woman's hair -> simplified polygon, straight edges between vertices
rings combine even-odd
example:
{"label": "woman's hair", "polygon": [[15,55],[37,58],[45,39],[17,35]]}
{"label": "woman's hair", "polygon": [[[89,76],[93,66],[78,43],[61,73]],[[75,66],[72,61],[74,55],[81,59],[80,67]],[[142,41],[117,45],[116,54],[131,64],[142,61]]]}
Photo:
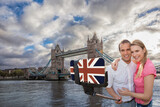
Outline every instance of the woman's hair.
{"label": "woman's hair", "polygon": [[144,56],[140,63],[141,63],[139,67],[138,72],[136,76],[136,78],[141,76],[141,74],[143,70],[145,64],[147,60],[147,57],[148,53],[146,48],[143,42],[139,40],[134,40],[131,44],[131,46],[135,46],[134,45],[141,47],[144,51],[145,50]]}

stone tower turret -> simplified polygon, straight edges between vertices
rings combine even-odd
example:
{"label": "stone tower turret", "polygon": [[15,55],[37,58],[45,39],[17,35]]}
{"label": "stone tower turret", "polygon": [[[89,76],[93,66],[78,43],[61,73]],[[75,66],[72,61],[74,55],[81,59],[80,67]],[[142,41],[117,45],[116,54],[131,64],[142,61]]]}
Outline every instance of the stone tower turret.
{"label": "stone tower turret", "polygon": [[87,45],[88,51],[87,52],[88,56],[88,60],[90,58],[94,58],[99,57],[101,56],[97,53],[99,52],[96,52],[96,48],[98,51],[103,51],[103,45],[102,40],[102,38],[100,43],[100,41],[97,37],[97,36],[95,32],[92,38],[92,39],[89,40],[89,36],[88,38]]}

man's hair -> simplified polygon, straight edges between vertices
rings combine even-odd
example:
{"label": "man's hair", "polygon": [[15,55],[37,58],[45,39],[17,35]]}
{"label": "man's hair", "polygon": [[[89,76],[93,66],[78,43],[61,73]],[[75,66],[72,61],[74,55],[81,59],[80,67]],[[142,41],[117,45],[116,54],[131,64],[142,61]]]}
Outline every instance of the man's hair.
{"label": "man's hair", "polygon": [[129,43],[130,46],[131,44],[131,42],[129,40],[125,39],[123,40],[119,43],[119,52],[120,50],[120,45],[125,43]]}

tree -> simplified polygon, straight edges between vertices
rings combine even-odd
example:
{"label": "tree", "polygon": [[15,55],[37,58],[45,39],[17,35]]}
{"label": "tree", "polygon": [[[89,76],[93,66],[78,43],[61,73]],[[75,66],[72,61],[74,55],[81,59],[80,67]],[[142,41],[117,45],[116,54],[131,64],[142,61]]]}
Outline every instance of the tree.
{"label": "tree", "polygon": [[12,79],[15,75],[16,77],[16,72],[14,71],[13,70],[10,74],[11,77],[12,75]]}
{"label": "tree", "polygon": [[8,73],[1,70],[0,71],[0,76],[4,77],[3,78],[4,80],[5,75],[6,77]]}
{"label": "tree", "polygon": [[0,70],[0,76],[4,75],[3,74],[2,70]]}
{"label": "tree", "polygon": [[14,71],[16,75],[16,77],[17,75],[19,79],[20,76],[24,76],[24,72],[20,69],[18,69]]}

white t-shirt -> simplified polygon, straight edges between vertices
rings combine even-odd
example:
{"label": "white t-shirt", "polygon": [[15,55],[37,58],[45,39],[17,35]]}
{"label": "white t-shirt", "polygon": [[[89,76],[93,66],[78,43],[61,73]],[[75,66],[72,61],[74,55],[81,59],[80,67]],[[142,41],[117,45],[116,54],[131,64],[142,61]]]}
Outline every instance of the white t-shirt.
{"label": "white t-shirt", "polygon": [[[120,94],[116,91],[119,89],[122,89],[122,87],[126,88],[133,92],[134,92],[134,82],[133,80],[134,74],[136,71],[136,67],[137,65],[133,62],[131,61],[129,64],[125,63],[121,58],[120,61],[118,63],[118,67],[116,71],[115,71],[110,67],[112,66],[108,66],[106,69],[106,70],[108,73],[108,84],[107,88],[111,88],[112,87],[115,92],[119,95]],[[122,96],[122,101],[124,102],[132,100],[133,98],[129,96]]]}

